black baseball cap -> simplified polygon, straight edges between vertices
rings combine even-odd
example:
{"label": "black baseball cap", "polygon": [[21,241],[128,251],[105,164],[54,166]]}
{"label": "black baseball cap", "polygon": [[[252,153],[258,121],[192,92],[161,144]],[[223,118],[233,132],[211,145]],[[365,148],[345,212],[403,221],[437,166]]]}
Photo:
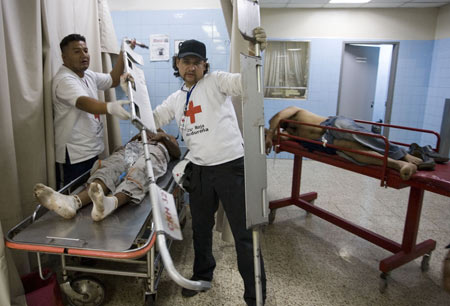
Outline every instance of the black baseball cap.
{"label": "black baseball cap", "polygon": [[196,56],[206,61],[207,60],[206,55],[206,49],[205,44],[199,41],[195,40],[187,40],[180,43],[179,46],[178,58],[182,58],[190,55],[192,56]]}

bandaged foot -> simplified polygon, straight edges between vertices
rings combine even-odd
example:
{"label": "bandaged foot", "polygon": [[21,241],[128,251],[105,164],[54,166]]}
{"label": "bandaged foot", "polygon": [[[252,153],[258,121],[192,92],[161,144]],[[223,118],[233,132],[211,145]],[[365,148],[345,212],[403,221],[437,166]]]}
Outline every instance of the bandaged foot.
{"label": "bandaged foot", "polygon": [[118,199],[114,196],[105,196],[102,187],[97,183],[91,183],[88,192],[88,194],[93,203],[93,208],[91,214],[92,219],[95,221],[100,221],[102,220],[116,209],[118,205]]}
{"label": "bandaged foot", "polygon": [[73,218],[75,215],[77,210],[82,206],[80,200],[77,196],[60,194],[49,187],[39,183],[35,185],[34,190],[34,195],[40,204],[48,209],[53,211],[64,218],[67,219]]}
{"label": "bandaged foot", "polygon": [[404,180],[409,180],[412,175],[417,172],[417,167],[415,164],[409,163],[404,163],[400,169],[399,171],[400,173],[401,178]]}

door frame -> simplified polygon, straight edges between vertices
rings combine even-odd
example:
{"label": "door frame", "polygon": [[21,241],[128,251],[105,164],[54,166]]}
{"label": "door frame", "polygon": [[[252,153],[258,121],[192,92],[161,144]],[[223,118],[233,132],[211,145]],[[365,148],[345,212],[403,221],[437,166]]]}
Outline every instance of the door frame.
{"label": "door frame", "polygon": [[[338,114],[341,101],[340,100],[342,84],[342,77],[344,66],[344,62],[345,46],[351,44],[357,44],[380,45],[392,45],[392,53],[391,62],[388,85],[388,90],[386,99],[385,114],[383,123],[390,124],[392,112],[394,91],[397,68],[400,42],[396,41],[343,41],[342,44],[341,62],[339,79],[338,98],[336,112]],[[388,138],[389,132],[389,128],[383,128],[383,135]]]}

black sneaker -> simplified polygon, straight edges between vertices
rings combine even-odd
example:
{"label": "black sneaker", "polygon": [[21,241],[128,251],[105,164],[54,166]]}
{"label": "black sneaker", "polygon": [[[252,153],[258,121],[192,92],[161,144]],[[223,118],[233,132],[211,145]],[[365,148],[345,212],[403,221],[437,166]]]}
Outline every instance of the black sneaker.
{"label": "black sneaker", "polygon": [[438,152],[434,151],[430,145],[429,145],[422,147],[423,150],[426,155],[431,158],[434,159],[435,162],[440,163],[445,163],[449,161],[449,157],[442,155],[441,156]]}
{"label": "black sneaker", "polygon": [[[200,291],[188,289],[186,288],[182,288],[181,294],[185,297],[192,297],[196,295],[200,292],[204,292],[208,289],[204,290],[200,290]],[[197,281],[200,280],[194,277],[193,277],[189,280]]]}
{"label": "black sneaker", "polygon": [[408,153],[412,155],[421,159],[423,159],[421,163],[417,165],[417,169],[420,170],[434,170],[435,166],[435,162],[433,158],[429,157],[425,152],[424,149],[417,144],[415,143],[414,143],[410,145]]}
{"label": "black sneaker", "polygon": [[198,291],[185,288],[183,288],[181,292],[182,296],[187,297],[192,297],[198,294],[200,292]]}

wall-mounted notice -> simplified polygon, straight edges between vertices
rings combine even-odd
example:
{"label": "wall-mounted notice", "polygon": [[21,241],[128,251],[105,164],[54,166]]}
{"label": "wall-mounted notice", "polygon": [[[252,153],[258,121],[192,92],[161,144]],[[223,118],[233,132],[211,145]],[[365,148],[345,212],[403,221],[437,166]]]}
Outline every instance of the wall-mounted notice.
{"label": "wall-mounted notice", "polygon": [[162,34],[158,34],[156,35],[151,35],[150,38],[150,61],[168,61],[169,59],[169,39],[168,35]]}

